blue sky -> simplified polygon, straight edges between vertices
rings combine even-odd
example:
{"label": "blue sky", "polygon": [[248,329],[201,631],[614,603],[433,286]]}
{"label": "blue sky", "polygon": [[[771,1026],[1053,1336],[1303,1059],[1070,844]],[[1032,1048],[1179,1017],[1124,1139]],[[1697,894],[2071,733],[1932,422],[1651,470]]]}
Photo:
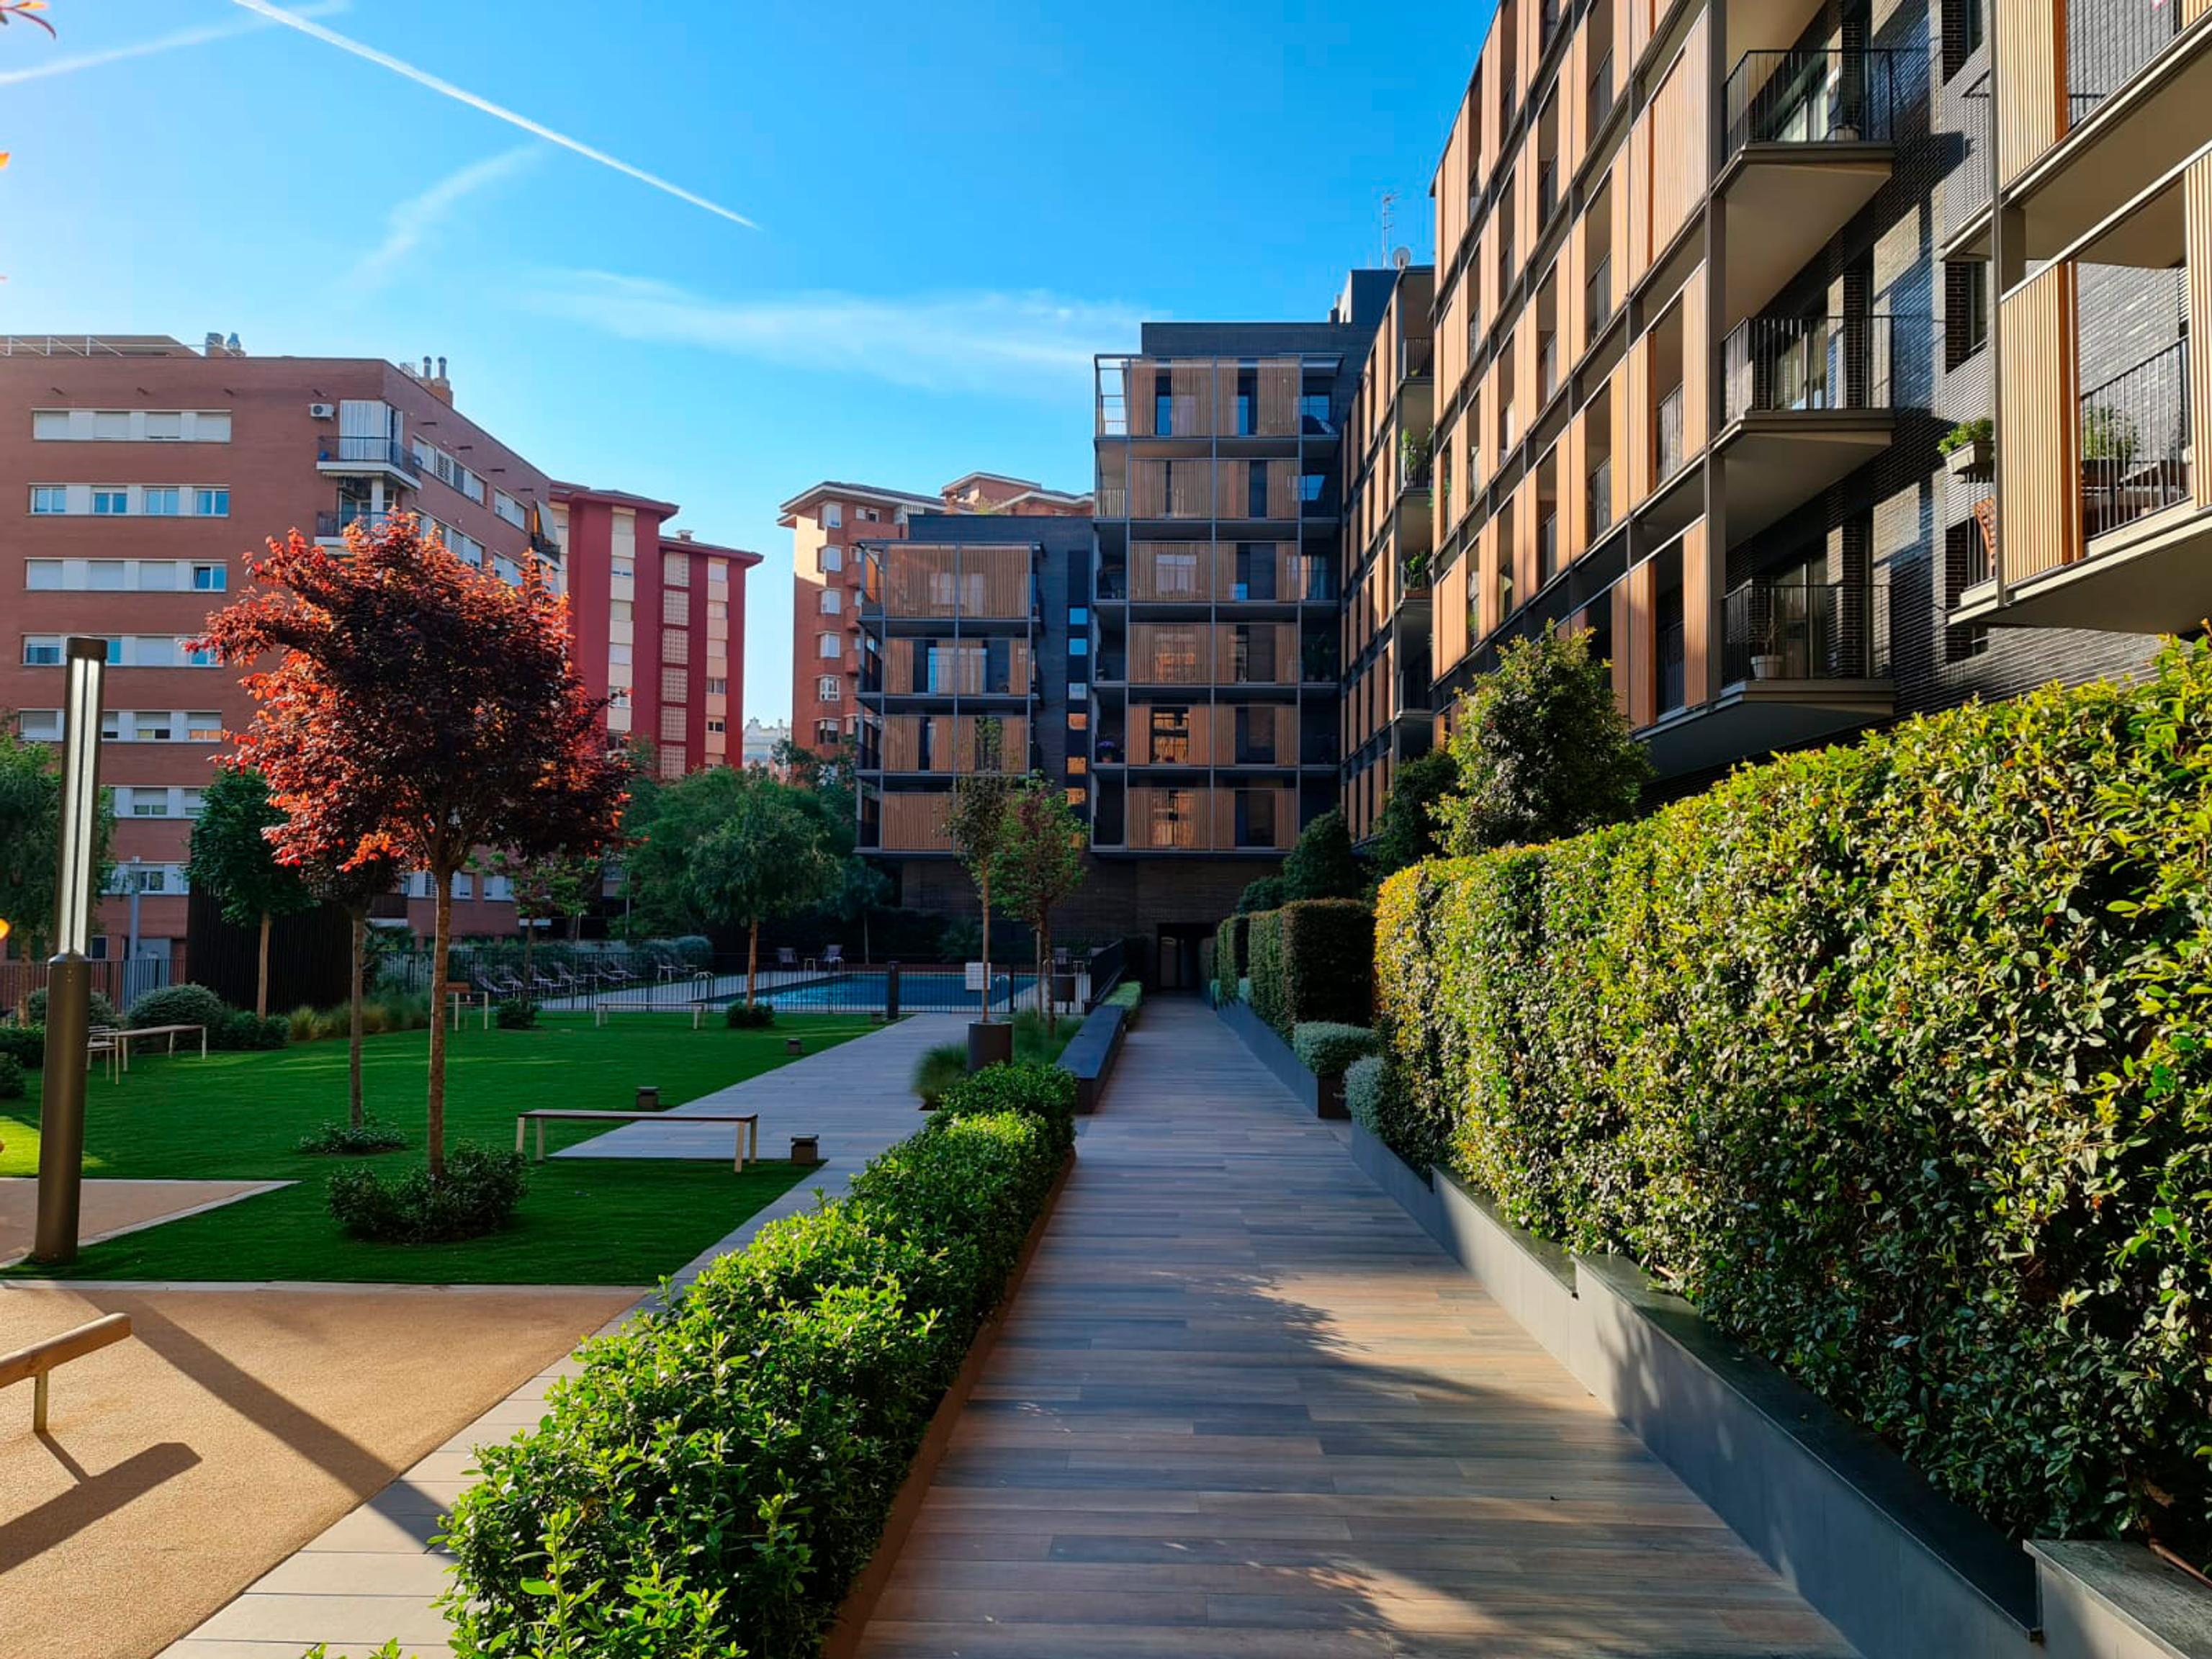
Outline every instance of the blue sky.
{"label": "blue sky", "polygon": [[238,334],[264,353],[448,356],[461,407],[556,476],[678,500],[699,535],[765,553],[750,587],[746,713],[776,717],[789,707],[790,552],[775,505],[821,476],[859,478],[924,491],[975,467],[1087,488],[1091,352],[1133,347],[1140,318],[1319,317],[1350,266],[1381,257],[1380,195],[1397,191],[1395,240],[1430,256],[1426,182],[1491,9],[1246,3],[1020,4],[537,0],[278,0],[317,23],[699,198],[688,201],[252,9],[270,0],[52,0],[59,41],[19,24],[0,33],[0,330]]}

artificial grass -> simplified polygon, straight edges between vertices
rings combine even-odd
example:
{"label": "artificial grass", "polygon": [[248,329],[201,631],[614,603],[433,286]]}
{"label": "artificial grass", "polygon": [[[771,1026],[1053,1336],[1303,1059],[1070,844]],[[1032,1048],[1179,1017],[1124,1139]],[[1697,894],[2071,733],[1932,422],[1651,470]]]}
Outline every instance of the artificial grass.
{"label": "artificial grass", "polygon": [[[298,1184],[87,1249],[68,1271],[19,1267],[15,1275],[224,1280],[276,1279],[427,1283],[648,1284],[679,1267],[791,1185],[800,1171],[780,1162],[735,1176],[725,1163],[665,1159],[552,1161],[535,1167],[514,1227],[488,1238],[444,1245],[382,1245],[346,1238],[328,1212],[325,1185],[331,1170],[357,1161],[394,1170],[421,1159],[426,1031],[370,1037],[363,1052],[368,1109],[410,1133],[407,1149],[363,1157],[299,1154],[296,1139],[324,1120],[345,1116],[347,1054],[344,1042],[316,1042],[281,1051],[138,1058],[124,1082],[89,1081],[84,1170],[95,1178],[281,1178]],[[466,1030],[449,1036],[447,1139],[511,1147],[517,1112],[547,1106],[629,1109],[639,1085],[657,1085],[664,1106],[680,1104],[786,1062],[785,1037],[799,1034],[813,1054],[868,1030],[866,1016],[795,1018],[767,1030],[690,1030],[689,1016],[626,1015],[595,1029],[587,1019],[547,1018],[533,1030]],[[0,1104],[0,1176],[36,1173],[39,1074],[27,1099]],[[549,1124],[549,1152],[604,1132],[603,1125]]]}

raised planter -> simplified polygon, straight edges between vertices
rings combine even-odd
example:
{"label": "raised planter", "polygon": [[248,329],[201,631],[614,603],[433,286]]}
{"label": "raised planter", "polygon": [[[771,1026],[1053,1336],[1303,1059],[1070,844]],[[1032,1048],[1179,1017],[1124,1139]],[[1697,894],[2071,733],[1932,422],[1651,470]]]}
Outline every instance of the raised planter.
{"label": "raised planter", "polygon": [[1077,1115],[1093,1114],[1119,1054],[1128,1025],[1127,1011],[1118,1005],[1103,1005],[1088,1015],[1060,1057],[1058,1065],[1077,1079]]}
{"label": "raised planter", "polygon": [[1286,1041],[1242,1000],[1217,1002],[1216,1012],[1256,1057],[1293,1093],[1310,1114],[1324,1116],[1320,1081],[1301,1063]]}
{"label": "raised planter", "polygon": [[2212,1659],[2212,1591],[2144,1547],[2122,1542],[2074,1540],[2031,1543],[2028,1547],[2036,1562],[2047,1659]]}

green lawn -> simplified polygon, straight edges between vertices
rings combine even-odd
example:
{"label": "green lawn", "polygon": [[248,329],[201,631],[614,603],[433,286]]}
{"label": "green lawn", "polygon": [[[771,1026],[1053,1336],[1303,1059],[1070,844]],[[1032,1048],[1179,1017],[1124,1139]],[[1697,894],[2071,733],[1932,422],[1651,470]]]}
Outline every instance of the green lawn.
{"label": "green lawn", "polygon": [[[343,1042],[319,1042],[269,1053],[139,1058],[125,1082],[89,1084],[85,1169],[89,1176],[286,1179],[301,1184],[88,1249],[69,1273],[80,1277],[421,1282],[647,1284],[680,1266],[787,1188],[799,1173],[780,1161],[736,1177],[726,1164],[666,1160],[563,1160],[535,1167],[515,1227],[495,1237],[448,1246],[367,1244],[340,1234],[324,1202],[324,1180],[341,1163],[367,1160],[389,1170],[420,1159],[427,1032],[368,1038],[364,1068],[369,1110],[410,1132],[410,1147],[365,1160],[306,1156],[292,1150],[302,1132],[345,1113],[347,1052]],[[786,1036],[802,1035],[810,1054],[866,1031],[866,1017],[793,1018],[769,1031],[691,1030],[688,1016],[624,1015],[598,1029],[586,1020],[551,1017],[532,1031],[466,1030],[452,1035],[448,1064],[447,1139],[512,1146],[515,1113],[538,1106],[629,1109],[641,1084],[658,1085],[664,1105],[679,1104],[784,1063]],[[0,1103],[0,1176],[36,1173],[39,1077],[27,1100]],[[590,1125],[550,1126],[548,1150],[588,1137]]]}

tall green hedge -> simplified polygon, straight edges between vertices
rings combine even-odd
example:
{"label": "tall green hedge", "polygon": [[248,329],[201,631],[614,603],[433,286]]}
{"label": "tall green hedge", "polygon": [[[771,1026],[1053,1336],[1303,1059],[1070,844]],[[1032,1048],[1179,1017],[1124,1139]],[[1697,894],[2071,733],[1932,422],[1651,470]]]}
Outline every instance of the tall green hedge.
{"label": "tall green hedge", "polygon": [[[1251,982],[1250,1001],[1255,1012],[1288,1039],[1297,1024],[1318,1021],[1354,1025],[1370,1024],[1373,1013],[1372,968],[1374,917],[1367,905],[1351,900],[1297,901],[1277,909],[1232,919],[1244,925],[1236,965]],[[1225,981],[1233,996],[1236,978]]]}
{"label": "tall green hedge", "polygon": [[1249,916],[1239,913],[1224,919],[1216,929],[1215,983],[1218,1001],[1235,1001],[1246,957]]}
{"label": "tall green hedge", "polygon": [[1511,1219],[1580,1249],[1620,1249],[1900,1449],[1947,1491],[2018,1536],[2148,1533],[2203,1560],[2212,1555],[2212,653],[2174,646],[2145,683],[2049,690],[2000,706],[1970,706],[1843,748],[1765,763],[1642,822],[1551,845],[1417,866],[1385,885],[1376,944],[1382,1020],[1396,1076],[1382,1129],[1405,1156],[1439,1160],[1492,1192]]}

